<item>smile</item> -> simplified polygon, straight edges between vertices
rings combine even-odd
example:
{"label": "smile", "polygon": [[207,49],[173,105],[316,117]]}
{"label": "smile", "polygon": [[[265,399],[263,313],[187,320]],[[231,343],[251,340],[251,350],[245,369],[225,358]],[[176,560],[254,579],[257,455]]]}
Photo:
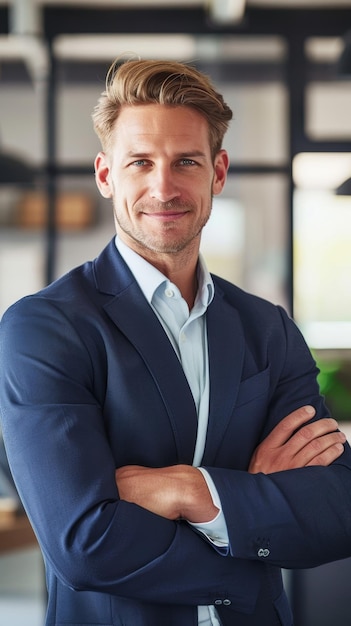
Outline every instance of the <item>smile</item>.
{"label": "smile", "polygon": [[180,219],[189,213],[188,211],[177,212],[168,210],[168,211],[159,212],[151,213],[144,213],[145,216],[163,221],[172,221]]}

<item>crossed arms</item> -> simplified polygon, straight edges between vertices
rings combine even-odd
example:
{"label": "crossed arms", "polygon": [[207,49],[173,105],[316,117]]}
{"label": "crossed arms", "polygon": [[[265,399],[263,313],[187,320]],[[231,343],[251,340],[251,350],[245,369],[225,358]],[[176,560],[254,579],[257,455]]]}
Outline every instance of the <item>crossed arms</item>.
{"label": "crossed arms", "polygon": [[[159,468],[151,468],[133,465],[127,465],[116,470],[116,482],[121,499],[138,505],[154,513],[171,520],[182,518],[194,523],[203,523],[211,520],[218,514],[218,509],[214,504],[203,475],[197,468],[187,465],[177,465]],[[304,406],[286,416],[258,446],[253,453],[248,470],[252,474],[261,473],[265,474],[310,466],[328,466],[343,453],[346,436],[337,430],[338,424],[334,419],[326,418],[308,424],[316,412],[312,406]]]}
{"label": "crossed arms", "polygon": [[[224,559],[185,524],[172,522],[181,518],[198,523],[213,519],[217,514],[201,471],[185,464],[177,465],[177,456],[174,452],[168,464],[162,445],[173,451],[174,442],[168,431],[154,429],[152,449],[144,450],[149,428],[139,416],[139,406],[144,405],[161,417],[155,424],[168,423],[163,405],[152,385],[147,387],[148,373],[131,342],[124,342],[116,330],[119,348],[107,352],[114,376],[108,395],[104,396],[105,339],[111,335],[112,326],[102,319],[98,325],[93,315],[76,330],[76,320],[71,320],[72,302],[66,306],[40,298],[30,298],[8,313],[3,322],[1,397],[4,430],[10,459],[22,496],[31,516],[50,568],[68,586],[74,589],[101,591],[149,601],[198,605],[211,603],[212,590],[220,581],[245,595],[252,560],[257,560],[256,536],[267,536],[271,542],[270,564],[286,567],[306,567],[351,555],[350,518],[350,452],[347,445],[343,462],[327,466],[340,456],[345,437],[336,432],[337,422],[323,417],[327,411],[319,409],[314,367],[307,352],[301,350],[299,335],[294,339],[294,328],[287,324],[288,347],[283,342],[279,325],[272,331],[274,346],[282,346],[281,352],[271,360],[270,382],[276,391],[275,400],[266,419],[266,396],[236,407],[234,417],[230,422],[230,435],[217,465],[209,468],[228,526],[229,544],[235,559]],[[312,414],[302,408],[279,423],[249,458],[256,437],[250,437],[238,469],[227,469],[224,459],[238,451],[236,423],[249,411],[257,433],[271,425],[284,410],[286,396],[290,407],[300,399],[314,404],[321,419],[311,423]],[[119,377],[114,374],[128,363],[138,366],[137,377],[145,388],[143,402],[135,392],[135,375]],[[125,444],[131,441],[138,454],[138,468],[129,464],[132,454],[124,455]],[[314,463],[316,467],[280,473],[280,469],[303,468]],[[115,480],[116,461],[125,458],[116,474],[119,500]],[[285,354],[294,355],[299,347],[299,360],[285,358]],[[118,430],[114,431],[116,406],[118,410]],[[105,423],[112,429],[110,439],[106,436]],[[103,399],[105,415],[99,408]],[[90,310],[80,304],[77,310]],[[258,361],[260,372],[264,364]]]}

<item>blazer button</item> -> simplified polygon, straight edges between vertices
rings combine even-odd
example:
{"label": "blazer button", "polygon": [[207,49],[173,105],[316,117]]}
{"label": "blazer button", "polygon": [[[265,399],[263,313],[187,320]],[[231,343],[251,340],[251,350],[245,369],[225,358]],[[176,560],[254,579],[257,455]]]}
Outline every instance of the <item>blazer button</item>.
{"label": "blazer button", "polygon": [[218,606],[222,605],[227,606],[231,605],[231,600],[226,598],[227,599],[221,600],[222,599],[217,599],[214,601],[214,605]]}
{"label": "blazer button", "polygon": [[270,550],[266,548],[267,549],[260,548],[257,553],[259,557],[263,557],[264,558],[269,556],[270,552]]}

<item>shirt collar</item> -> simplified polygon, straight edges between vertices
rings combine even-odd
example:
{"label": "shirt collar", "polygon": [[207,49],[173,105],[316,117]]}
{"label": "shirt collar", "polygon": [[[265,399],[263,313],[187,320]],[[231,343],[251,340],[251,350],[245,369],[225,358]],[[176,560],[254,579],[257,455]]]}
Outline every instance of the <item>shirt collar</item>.
{"label": "shirt collar", "polygon": [[[121,239],[115,236],[115,244],[119,252],[133,274],[150,305],[155,292],[160,285],[165,282],[170,282],[167,277],[151,264],[124,243]],[[211,303],[214,295],[214,285],[210,274],[207,268],[204,259],[200,253],[198,265],[198,289],[196,301],[200,300],[202,304],[206,307]]]}

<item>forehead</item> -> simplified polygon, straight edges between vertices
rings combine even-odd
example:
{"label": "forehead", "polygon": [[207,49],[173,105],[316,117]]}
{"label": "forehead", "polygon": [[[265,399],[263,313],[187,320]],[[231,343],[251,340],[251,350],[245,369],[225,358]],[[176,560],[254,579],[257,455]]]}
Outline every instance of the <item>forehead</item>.
{"label": "forehead", "polygon": [[200,113],[188,106],[171,106],[156,104],[123,106],[115,125],[115,138],[118,144],[121,140],[127,143],[140,142],[150,143],[154,141],[167,143],[172,142],[190,143],[203,148],[206,144],[209,148],[209,129],[207,120]]}

